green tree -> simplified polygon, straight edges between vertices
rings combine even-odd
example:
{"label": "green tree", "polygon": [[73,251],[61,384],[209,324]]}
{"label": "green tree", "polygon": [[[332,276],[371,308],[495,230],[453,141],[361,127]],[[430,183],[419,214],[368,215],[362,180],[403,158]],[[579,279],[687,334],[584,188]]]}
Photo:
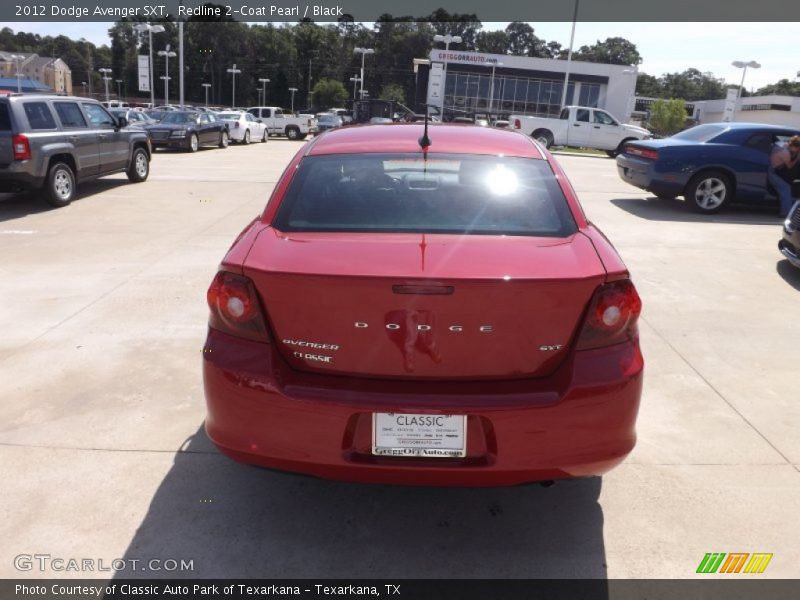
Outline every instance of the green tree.
{"label": "green tree", "polygon": [[765,86],[759,89],[754,93],[757,95],[779,95],[800,96],[800,82],[792,82],[787,79],[781,79],[776,83]]}
{"label": "green tree", "polygon": [[431,24],[436,34],[443,35],[449,34],[455,36],[460,36],[463,42],[455,48],[470,51],[475,50],[478,33],[482,27],[482,24],[475,14],[468,14],[448,13],[446,10],[439,8],[432,13],[426,18]]}
{"label": "green tree", "polygon": [[644,73],[639,73],[636,82],[636,96],[655,97],[657,98],[662,96],[662,88],[657,77]]}
{"label": "green tree", "polygon": [[506,32],[502,31],[481,31],[476,38],[476,48],[480,52],[499,54],[506,54],[509,48],[509,41]]}
{"label": "green tree", "polygon": [[348,93],[343,84],[339,81],[333,79],[323,78],[318,81],[314,86],[312,93],[312,98],[313,106],[317,108],[324,109],[336,106],[341,106],[347,99]]}
{"label": "green tree", "polygon": [[642,59],[634,44],[624,38],[618,37],[608,38],[603,42],[597,41],[593,46],[582,46],[577,52],[573,54],[573,59],[592,62],[621,65],[633,65],[640,64]]}
{"label": "green tree", "polygon": [[391,83],[384,86],[381,90],[379,98],[383,100],[393,100],[404,104],[406,103],[404,90],[402,86],[394,83]]}
{"label": "green tree", "polygon": [[529,24],[524,22],[515,21],[509,23],[504,32],[507,36],[508,50],[508,54],[519,56],[528,56],[530,51],[535,45],[537,39],[534,33],[534,30]]}
{"label": "green tree", "polygon": [[684,99],[669,99],[671,100],[658,99],[652,105],[650,111],[649,127],[655,132],[661,135],[671,135],[683,129],[687,116]]}
{"label": "green tree", "polygon": [[662,89],[659,97],[672,98],[681,98],[687,101],[691,101],[724,98],[726,94],[726,87],[723,80],[715,78],[711,72],[701,72],[695,68],[690,68],[680,73],[666,73],[659,80]]}

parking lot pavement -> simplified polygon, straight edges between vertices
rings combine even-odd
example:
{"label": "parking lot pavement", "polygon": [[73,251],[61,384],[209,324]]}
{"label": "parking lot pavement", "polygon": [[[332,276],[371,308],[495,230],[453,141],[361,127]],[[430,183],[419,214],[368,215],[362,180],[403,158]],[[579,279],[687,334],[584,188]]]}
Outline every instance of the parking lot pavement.
{"label": "parking lot pavement", "polygon": [[775,554],[763,577],[800,577],[800,526],[795,511],[800,502],[800,407],[796,393],[800,346],[800,273],[784,263],[776,248],[781,223],[771,212],[735,209],[707,218],[687,212],[680,201],[659,201],[619,181],[613,160],[560,156],[590,218],[608,234],[631,270],[644,304],[640,333],[647,363],[637,448],[625,463],[604,478],[560,483],[554,486],[477,490],[371,487],[313,480],[240,466],[218,455],[202,431],[204,408],[200,364],[206,318],[205,292],[220,260],[238,232],[259,212],[298,143],[274,139],[268,143],[191,154],[158,152],[149,182],[133,186],[120,176],[87,185],[72,206],[54,211],[24,196],[0,199],[0,291],[4,300],[0,363],[0,476],[4,482],[0,526],[0,577],[107,576],[107,572],[20,572],[14,568],[15,555],[41,553],[63,558],[193,560],[194,570],[185,572],[122,572],[129,576],[256,577],[691,577],[706,552],[766,552]]}

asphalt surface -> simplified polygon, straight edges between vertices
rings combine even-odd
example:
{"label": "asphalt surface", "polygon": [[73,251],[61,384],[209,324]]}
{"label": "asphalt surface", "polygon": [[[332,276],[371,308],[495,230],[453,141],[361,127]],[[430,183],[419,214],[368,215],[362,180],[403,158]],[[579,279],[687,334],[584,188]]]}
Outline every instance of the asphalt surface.
{"label": "asphalt surface", "polygon": [[[315,480],[240,466],[218,454],[203,433],[204,405],[200,366],[206,323],[205,292],[222,257],[240,230],[261,211],[276,180],[300,143],[273,139],[268,144],[202,150],[196,154],[158,152],[148,182],[131,186],[122,175],[85,185],[73,205],[56,211],[28,196],[0,197],[0,295],[2,299],[0,349],[0,541],[0,577],[106,577],[96,561],[127,560],[123,576],[258,577],[540,577],[691,578],[706,552],[766,552],[775,555],[762,577],[800,577],[800,404],[797,391],[800,356],[800,275],[777,252],[781,223],[772,210],[731,209],[713,217],[694,215],[679,201],[660,201],[620,181],[612,159],[559,156],[589,216],[613,241],[632,272],[645,306],[640,324],[646,371],[637,447],[625,463],[604,478],[516,488],[468,490],[364,486]],[[17,570],[15,556],[34,553],[95,561],[95,571]],[[192,571],[143,571],[132,559],[192,561]]]}

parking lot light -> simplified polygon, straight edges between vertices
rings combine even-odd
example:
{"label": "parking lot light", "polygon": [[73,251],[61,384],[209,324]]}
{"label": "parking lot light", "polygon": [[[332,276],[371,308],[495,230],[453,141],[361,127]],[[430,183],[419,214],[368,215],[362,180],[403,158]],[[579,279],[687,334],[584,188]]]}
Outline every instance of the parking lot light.
{"label": "parking lot light", "polygon": [[175,52],[170,50],[171,46],[167,43],[165,50],[159,51],[157,55],[165,57],[165,76],[160,77],[165,81],[165,105],[169,104],[168,96],[169,86],[169,58],[177,56]]}
{"label": "parking lot light", "polygon": [[357,83],[363,80],[357,75],[355,76],[350,78],[349,80],[353,82],[354,86],[353,96],[353,100],[356,100],[356,97]]}
{"label": "parking lot light", "polygon": [[241,69],[238,69],[236,64],[234,63],[232,67],[227,69],[228,73],[232,74],[232,101],[231,108],[234,109],[236,108],[235,97],[235,78],[237,74],[241,73]]}
{"label": "parking lot light", "polygon": [[261,93],[263,104],[266,104],[266,84],[270,82],[270,78],[259,78],[259,82],[261,82],[262,86],[262,95]]}
{"label": "parking lot light", "polygon": [[366,48],[356,47],[354,50],[354,54],[361,54],[361,71],[360,75],[361,79],[361,97],[363,100],[364,94],[363,85],[364,85],[365,59],[366,54],[374,54],[375,50],[370,48]]}
{"label": "parking lot light", "polygon": [[108,76],[112,73],[112,69],[108,68],[100,68],[97,70],[103,74],[103,79],[105,86],[105,94],[106,104],[108,104],[110,100],[109,99],[109,90],[108,83],[112,78]]}
{"label": "parking lot light", "polygon": [[[737,97],[737,101],[741,99],[745,76],[748,67],[757,69],[762,66],[756,61],[752,60],[747,62],[741,61],[734,61],[731,63],[734,67],[743,69],[743,72],[739,90]],[[734,112],[735,115],[735,109]]]}
{"label": "parking lot light", "polygon": [[208,107],[208,101],[209,89],[212,85],[209,83],[203,83],[201,84],[204,89],[205,93],[205,106]]}

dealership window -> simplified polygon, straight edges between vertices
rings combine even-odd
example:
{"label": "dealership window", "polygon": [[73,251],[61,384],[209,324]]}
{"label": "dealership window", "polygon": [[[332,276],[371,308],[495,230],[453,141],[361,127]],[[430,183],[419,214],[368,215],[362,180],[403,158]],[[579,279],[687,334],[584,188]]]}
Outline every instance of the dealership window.
{"label": "dealership window", "polygon": [[[444,108],[446,113],[450,113],[454,116],[471,112],[488,110],[492,112],[522,114],[538,116],[557,116],[560,110],[563,87],[563,81],[536,79],[495,75],[493,92],[491,72],[483,73],[459,73],[452,66],[448,72],[445,87]],[[572,104],[575,93],[575,83],[569,82],[566,104]],[[599,86],[596,86],[595,101],[599,98]]]}
{"label": "dealership window", "polygon": [[580,87],[579,100],[579,105],[597,108],[600,94],[600,86],[597,84],[592,84],[582,83]]}

